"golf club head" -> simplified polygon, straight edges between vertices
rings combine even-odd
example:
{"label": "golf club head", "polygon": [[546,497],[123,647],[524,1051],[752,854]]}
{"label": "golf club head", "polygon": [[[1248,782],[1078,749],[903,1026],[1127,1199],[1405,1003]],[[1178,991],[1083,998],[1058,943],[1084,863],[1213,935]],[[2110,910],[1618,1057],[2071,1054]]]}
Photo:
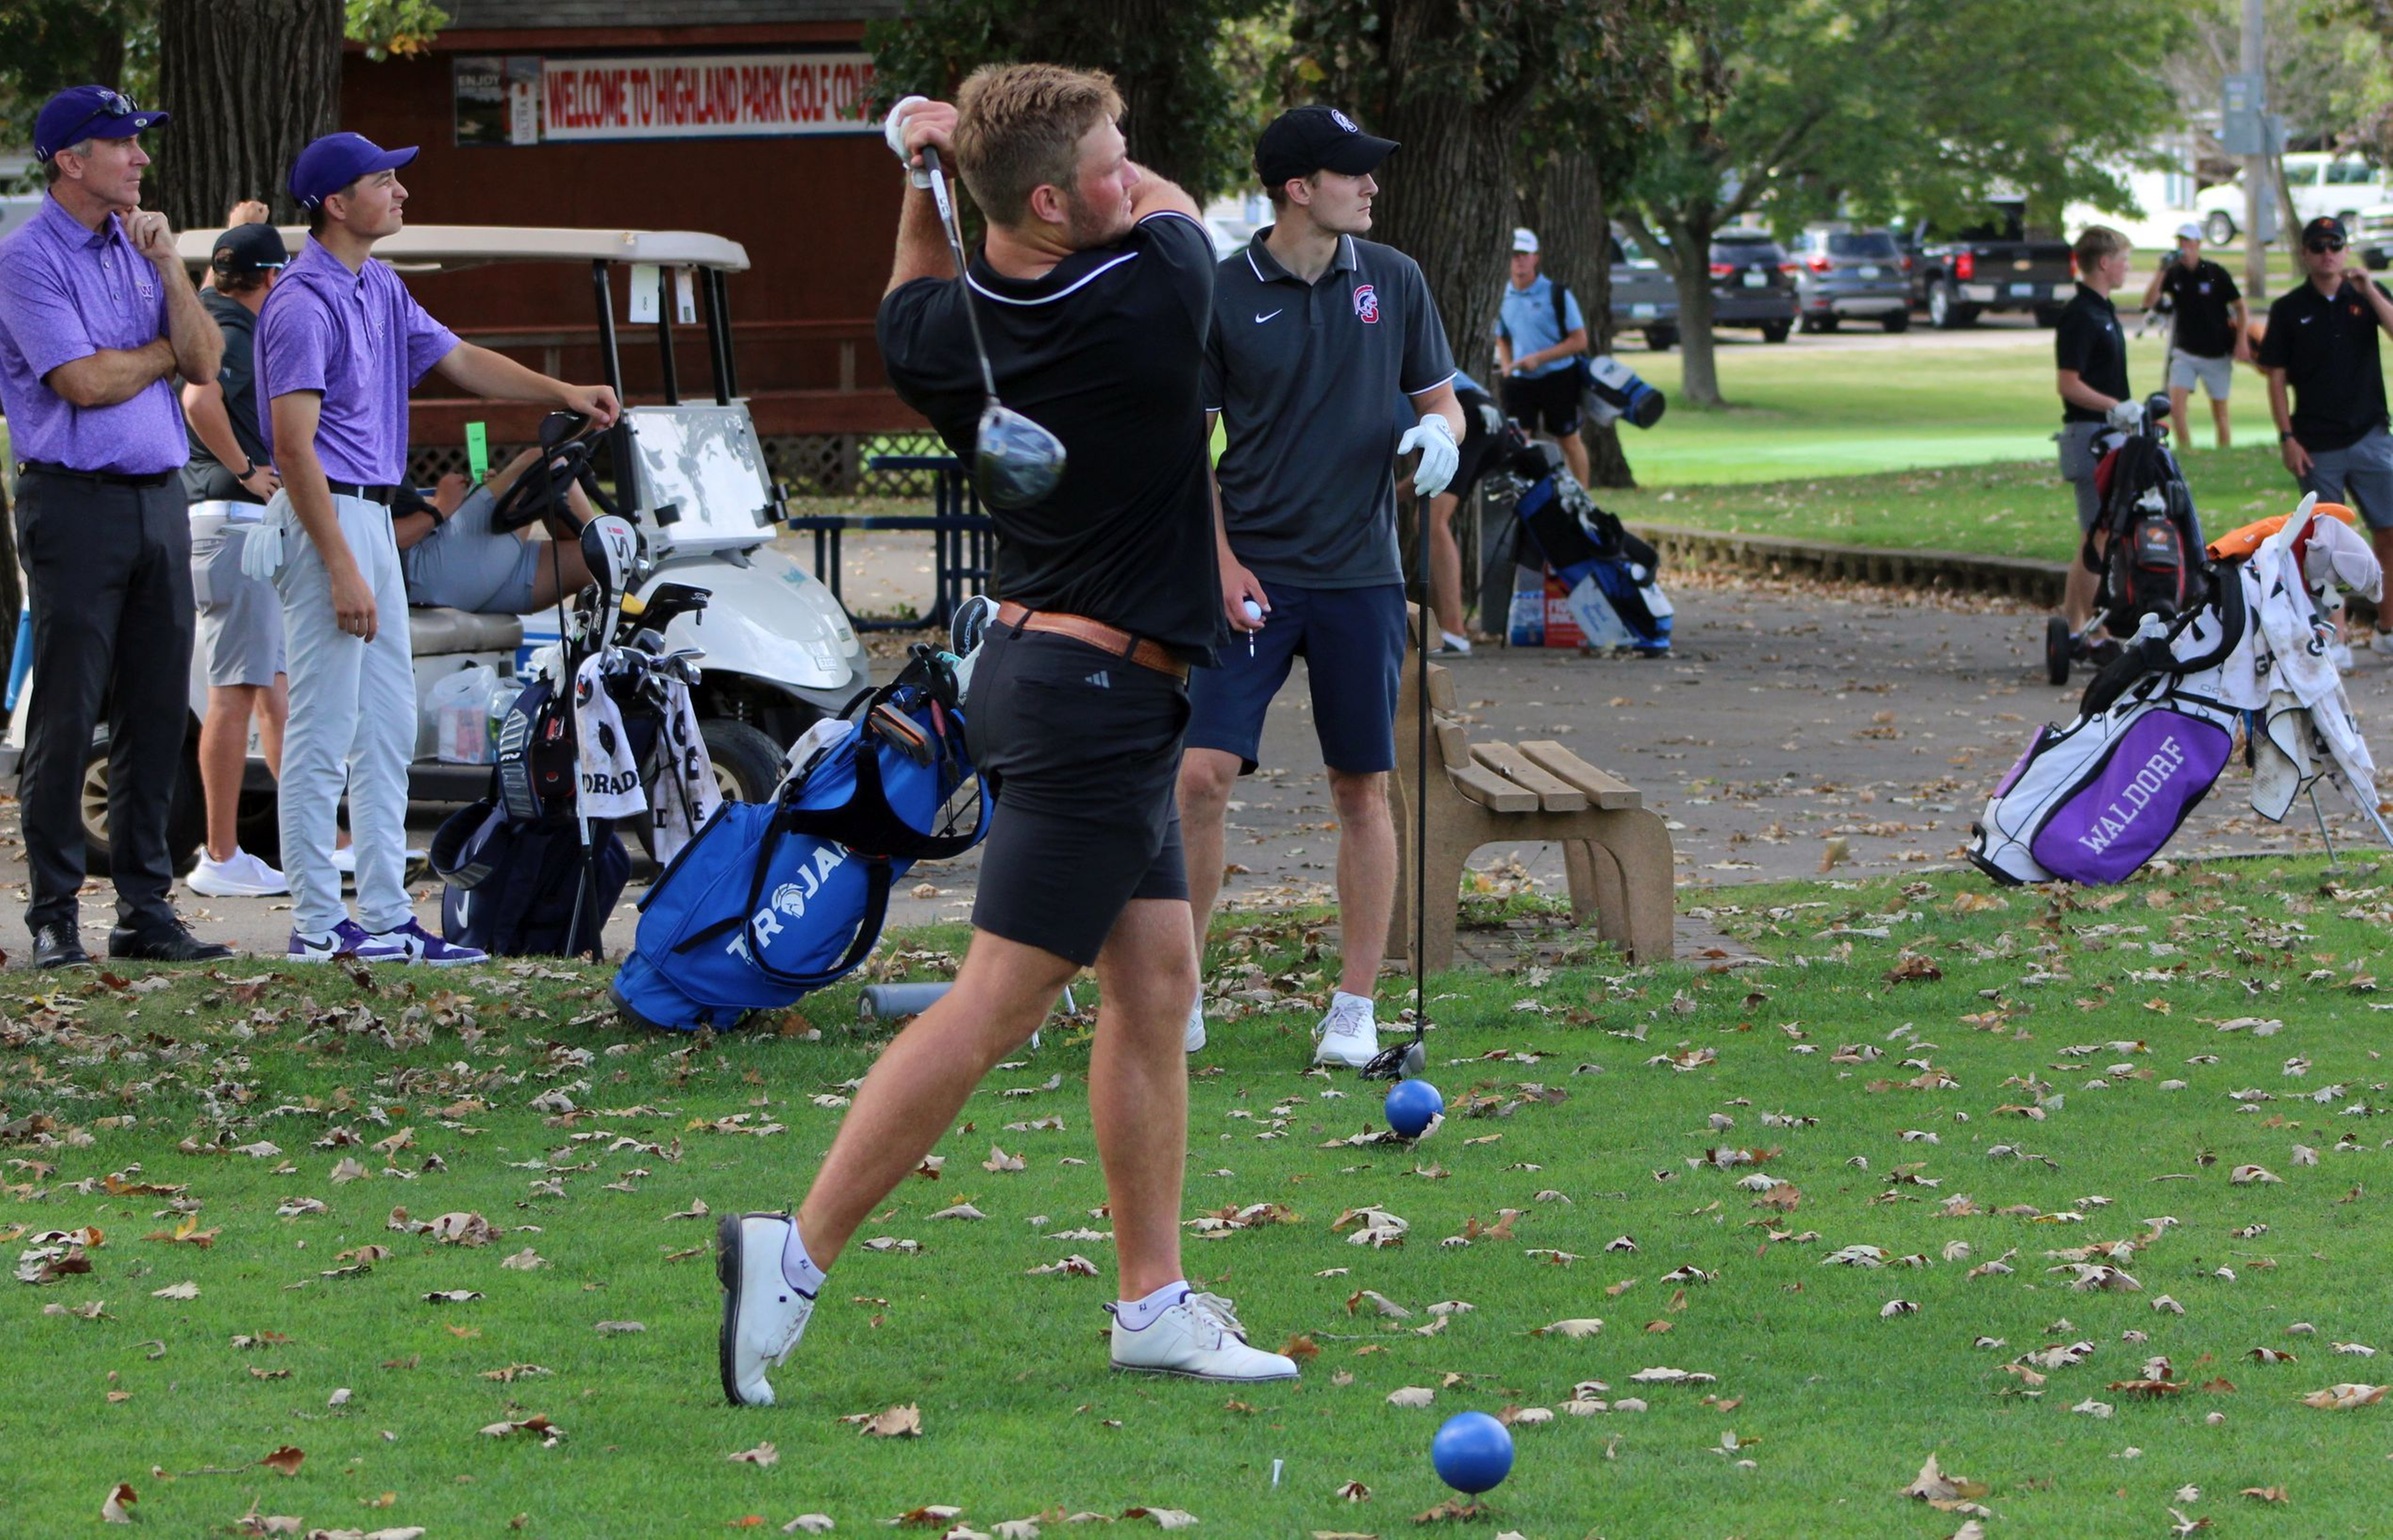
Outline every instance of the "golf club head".
{"label": "golf club head", "polygon": [[593,581],[601,590],[600,614],[610,613],[635,581],[639,556],[639,544],[636,532],[628,521],[616,515],[603,515],[590,521],[583,529],[579,542]]}
{"label": "golf club head", "polygon": [[1416,1036],[1401,1043],[1382,1049],[1358,1072],[1361,1078],[1368,1080],[1402,1080],[1419,1078],[1425,1070],[1425,1046],[1420,1037]]}
{"label": "golf club head", "polygon": [[976,437],[975,480],[983,500],[994,508],[1010,510],[1031,506],[1052,495],[1066,469],[1066,448],[1051,431],[992,399],[979,420]]}
{"label": "golf club head", "polygon": [[979,647],[989,622],[996,613],[997,603],[986,595],[976,594],[967,598],[958,606],[949,622],[950,650],[960,656],[969,655]]}

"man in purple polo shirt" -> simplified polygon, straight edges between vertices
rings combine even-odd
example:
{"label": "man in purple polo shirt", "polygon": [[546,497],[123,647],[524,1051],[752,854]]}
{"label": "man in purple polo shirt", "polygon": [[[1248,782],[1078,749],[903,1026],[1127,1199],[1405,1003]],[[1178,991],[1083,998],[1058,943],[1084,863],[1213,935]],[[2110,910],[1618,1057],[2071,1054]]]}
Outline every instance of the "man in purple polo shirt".
{"label": "man in purple polo shirt", "polygon": [[[483,961],[483,953],[445,943],[415,920],[403,880],[408,763],[415,738],[416,710],[404,584],[388,509],[406,466],[409,389],[434,369],[467,395],[542,403],[611,425],[620,409],[610,388],[566,385],[456,337],[421,309],[389,266],[370,257],[374,243],[400,230],[407,193],[394,174],[417,154],[413,147],[386,151],[355,133],[336,133],[308,144],[293,165],[289,190],[310,216],[311,237],[284,271],[259,314],[256,367],[261,422],[284,485],[245,547],[244,570],[275,579],[283,599],[290,706],[280,785],[280,843],[295,910],[289,957],[322,960],[349,951],[368,961],[409,961],[441,966]],[[345,786],[350,800],[359,906],[355,921],[346,912],[334,860],[337,810]]]}
{"label": "man in purple polo shirt", "polygon": [[184,269],[164,215],[139,208],[144,154],[137,135],[167,119],[104,87],[61,90],[38,113],[34,148],[50,189],[37,215],[0,245],[0,398],[18,467],[18,550],[30,579],[34,661],[19,795],[35,967],[88,963],[79,938],[78,893],[85,877],[85,837],[78,800],[92,732],[103,698],[109,706],[108,825],[119,922],[108,939],[111,957],[190,962],[228,956],[231,949],[192,938],[173,910],[169,815],[189,716],[187,677],[194,627],[189,531],[179,470],[189,456],[174,380],[214,380],[223,342]]}

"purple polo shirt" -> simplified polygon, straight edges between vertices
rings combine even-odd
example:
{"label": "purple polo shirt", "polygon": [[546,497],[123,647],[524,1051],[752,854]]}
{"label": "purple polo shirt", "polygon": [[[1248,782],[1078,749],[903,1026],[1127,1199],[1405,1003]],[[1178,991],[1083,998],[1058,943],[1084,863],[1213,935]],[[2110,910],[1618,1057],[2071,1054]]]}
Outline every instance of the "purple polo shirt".
{"label": "purple polo shirt", "polygon": [[106,350],[136,350],[167,332],[167,298],[157,268],[135,250],[112,215],[95,231],[87,230],[52,197],[46,197],[34,218],[0,244],[0,412],[7,417],[12,455],[88,471],[143,475],[172,471],[188,461],[188,445],[175,385],[168,377],[154,381],[128,400],[106,407],[77,408],[43,382],[51,370]]}
{"label": "purple polo shirt", "polygon": [[375,486],[397,486],[405,475],[409,389],[458,345],[459,338],[424,312],[388,264],[371,258],[354,274],[312,237],[285,269],[261,309],[256,336],[256,388],[262,434],[272,449],[272,401],[277,395],[318,391],[323,403],[314,447],[328,480]]}

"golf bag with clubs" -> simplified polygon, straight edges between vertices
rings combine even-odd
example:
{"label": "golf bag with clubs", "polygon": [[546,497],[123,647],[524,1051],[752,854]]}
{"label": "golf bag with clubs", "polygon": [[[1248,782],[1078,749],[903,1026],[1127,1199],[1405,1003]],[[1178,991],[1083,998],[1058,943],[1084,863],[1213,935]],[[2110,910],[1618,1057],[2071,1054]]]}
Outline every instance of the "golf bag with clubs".
{"label": "golf bag with clubs", "polygon": [[918,644],[912,659],[891,683],[859,697],[841,716],[817,725],[792,754],[800,760],[769,803],[726,802],[668,865],[642,900],[636,943],[611,986],[614,999],[629,1018],[662,1030],[729,1029],[753,1011],[781,1008],[844,977],[864,960],[880,936],[892,888],[918,860],[951,858],[973,847],[987,830],[987,802],[967,749],[952,660]]}
{"label": "golf bag with clubs", "polygon": [[[1583,352],[1570,359],[1581,388],[1581,408],[1595,425],[1608,428],[1624,418],[1640,430],[1652,427],[1661,419],[1666,408],[1666,397],[1610,353],[1591,357]],[[1567,337],[1572,329],[1567,320],[1569,289],[1556,281],[1550,285],[1556,337]]]}
{"label": "golf bag with clubs", "polygon": [[1670,649],[1674,608],[1657,583],[1658,552],[1627,529],[1616,516],[1598,507],[1568,472],[1559,446],[1529,439],[1510,424],[1494,450],[1523,488],[1513,507],[1528,544],[1567,588],[1569,609],[1587,649],[1626,647],[1642,657],[1665,657]]}
{"label": "golf bag with clubs", "polygon": [[[2100,577],[2096,616],[2114,640],[2134,636],[2147,615],[2167,620],[2207,600],[2210,580],[2199,517],[2184,476],[2167,443],[2168,396],[2156,393],[2147,400],[2144,421],[2134,432],[2104,436],[2097,446],[2105,448],[2094,475],[2102,513],[2085,536],[2077,559]],[[2052,684],[2066,684],[2072,662],[2093,656],[2082,637],[2072,637],[2065,620],[2054,616],[2047,624],[2047,669]]]}

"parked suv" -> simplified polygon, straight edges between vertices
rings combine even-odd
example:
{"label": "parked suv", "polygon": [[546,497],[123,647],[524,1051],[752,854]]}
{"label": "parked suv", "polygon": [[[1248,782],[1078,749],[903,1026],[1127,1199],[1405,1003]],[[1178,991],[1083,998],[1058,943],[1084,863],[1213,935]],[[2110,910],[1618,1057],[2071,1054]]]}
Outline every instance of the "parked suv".
{"label": "parked suv", "polygon": [[[2296,151],[2282,156],[2286,192],[2301,223],[2320,217],[2338,217],[2349,226],[2362,211],[2385,200],[2384,174],[2359,155]],[[2209,244],[2224,245],[2235,239],[2246,208],[2243,178],[2239,177],[2203,190],[2195,199],[2195,209]]]}
{"label": "parked suv", "polygon": [[1634,237],[1615,228],[1612,233],[1610,259],[1611,333],[1616,340],[1630,331],[1641,330],[1650,349],[1666,352],[1677,340],[1678,299],[1673,279],[1636,242]]}
{"label": "parked suv", "polygon": [[1765,232],[1733,230],[1716,233],[1709,251],[1709,271],[1714,301],[1714,327],[1757,328],[1766,343],[1785,343],[1797,316],[1794,281],[1795,265],[1774,238]]}
{"label": "parked suv", "polygon": [[1833,332],[1844,318],[1876,320],[1890,333],[1908,330],[1910,258],[1900,252],[1893,234],[1884,230],[1855,230],[1841,224],[1808,228],[1791,249],[1797,267],[1794,275],[1801,330],[1808,332]]}

